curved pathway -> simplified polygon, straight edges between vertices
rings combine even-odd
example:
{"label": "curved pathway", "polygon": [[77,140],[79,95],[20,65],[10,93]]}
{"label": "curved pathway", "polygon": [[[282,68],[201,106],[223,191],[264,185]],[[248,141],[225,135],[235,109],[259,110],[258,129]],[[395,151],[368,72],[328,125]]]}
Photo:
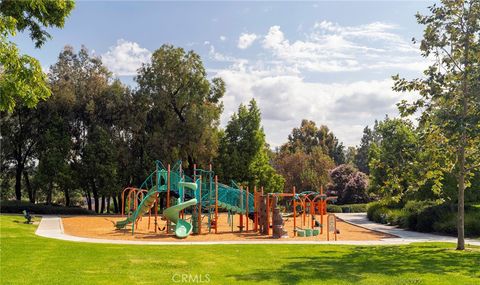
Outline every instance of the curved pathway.
{"label": "curved pathway", "polygon": [[[456,243],[458,238],[451,236],[447,236],[428,233],[424,233],[412,231],[407,230],[399,228],[395,226],[390,226],[373,222],[368,219],[366,213],[337,213],[336,216],[346,222],[351,224],[365,228],[371,230],[390,234],[399,237],[391,239],[400,242],[449,242]],[[468,244],[480,246],[480,240],[467,239],[464,241]]]}
{"label": "curved pathway", "polygon": [[[369,229],[398,236],[398,238],[390,238],[374,241],[302,241],[291,239],[287,239],[263,241],[209,241],[199,242],[201,241],[191,242],[186,241],[178,242],[144,241],[120,240],[100,239],[81,237],[65,234],[63,230],[62,219],[58,216],[43,216],[41,221],[35,233],[39,236],[69,241],[93,243],[114,244],[156,245],[203,245],[226,244],[332,244],[355,245],[391,245],[408,244],[412,242],[437,241],[444,242],[456,242],[455,238],[433,235],[429,235],[401,230],[390,227],[369,222],[366,218],[366,214],[337,214],[337,216],[346,222]],[[468,243],[480,246],[480,241],[470,241],[469,239]],[[430,237],[421,237],[420,235]]]}

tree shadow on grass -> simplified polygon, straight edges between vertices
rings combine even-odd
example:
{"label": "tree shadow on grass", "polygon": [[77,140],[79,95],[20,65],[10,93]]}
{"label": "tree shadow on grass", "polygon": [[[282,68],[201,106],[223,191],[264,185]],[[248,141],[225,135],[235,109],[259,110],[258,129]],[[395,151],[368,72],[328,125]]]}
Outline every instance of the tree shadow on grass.
{"label": "tree shadow on grass", "polygon": [[403,274],[414,274],[419,276],[426,274],[444,275],[450,272],[455,272],[462,275],[478,279],[480,285],[480,251],[465,253],[459,252],[446,248],[440,248],[434,245],[423,245],[412,247],[405,246],[391,247],[356,247],[351,251],[347,253],[333,251],[331,254],[315,250],[310,254],[303,256],[279,258],[278,262],[283,264],[282,269],[259,268],[252,272],[245,272],[240,275],[229,275],[239,281],[259,282],[263,281],[284,284],[295,284],[307,280],[314,280],[322,284],[332,280],[356,283],[361,281],[368,274],[381,275],[394,278]]}

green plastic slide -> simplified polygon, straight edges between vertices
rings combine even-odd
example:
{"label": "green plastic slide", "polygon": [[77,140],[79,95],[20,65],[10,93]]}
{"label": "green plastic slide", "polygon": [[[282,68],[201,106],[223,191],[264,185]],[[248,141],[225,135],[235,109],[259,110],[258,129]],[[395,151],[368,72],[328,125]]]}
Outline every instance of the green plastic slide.
{"label": "green plastic slide", "polygon": [[136,211],[126,219],[121,221],[118,221],[115,225],[117,229],[120,229],[125,228],[128,224],[133,223],[140,217],[147,213],[154,205],[156,197],[156,186],[153,186],[147,193],[145,197],[141,202]]}
{"label": "green plastic slide", "polygon": [[175,232],[176,236],[180,238],[184,238],[188,236],[192,231],[192,224],[184,220],[179,218],[179,212],[186,208],[197,204],[197,199],[191,199],[191,200],[172,206],[164,210],[163,214],[165,218],[172,222],[176,225]]}

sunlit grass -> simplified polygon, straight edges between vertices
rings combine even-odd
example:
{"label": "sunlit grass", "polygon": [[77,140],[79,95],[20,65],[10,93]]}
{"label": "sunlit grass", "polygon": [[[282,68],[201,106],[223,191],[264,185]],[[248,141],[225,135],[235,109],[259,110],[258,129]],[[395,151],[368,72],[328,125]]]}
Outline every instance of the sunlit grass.
{"label": "sunlit grass", "polygon": [[454,244],[438,243],[427,243],[404,246],[282,245],[234,245],[178,246],[114,245],[77,243],[44,238],[33,235],[37,225],[28,225],[23,223],[23,216],[4,216],[0,217],[1,227],[1,267],[0,272],[1,284],[168,284],[174,281],[181,281],[181,274],[192,276],[190,281],[202,281],[209,284],[480,284],[480,248],[476,247],[464,252],[454,251]]}

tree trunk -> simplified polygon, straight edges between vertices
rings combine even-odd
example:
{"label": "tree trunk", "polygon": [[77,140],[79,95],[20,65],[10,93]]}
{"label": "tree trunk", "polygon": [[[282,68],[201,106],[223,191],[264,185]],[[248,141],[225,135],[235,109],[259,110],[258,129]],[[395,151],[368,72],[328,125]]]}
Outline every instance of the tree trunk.
{"label": "tree trunk", "polygon": [[53,182],[50,182],[47,188],[46,203],[48,205],[52,204],[52,198],[53,186]]}
{"label": "tree trunk", "polygon": [[111,198],[109,195],[107,198],[106,211],[106,213],[109,214],[110,212],[110,202]]}
{"label": "tree trunk", "polygon": [[94,199],[94,209],[96,213],[99,213],[99,196],[96,187],[94,180],[93,182],[92,180],[91,184],[93,197]]}
{"label": "tree trunk", "polygon": [[187,158],[188,163],[188,167],[186,173],[187,171],[186,175],[193,177],[194,173],[194,165],[195,163],[193,157],[190,155],[188,155]]}
{"label": "tree trunk", "polygon": [[23,171],[25,182],[29,199],[29,200],[31,203],[35,203],[35,196],[32,188],[31,185],[29,178],[28,172],[24,171]]}
{"label": "tree trunk", "polygon": [[[468,112],[468,102],[467,97],[469,96],[468,75],[469,70],[468,66],[470,65],[469,56],[470,45],[469,38],[471,34],[470,26],[467,18],[467,31],[465,36],[463,66],[464,64],[462,79],[462,109],[460,119],[460,140],[458,150],[458,161],[459,165],[458,180],[458,202],[457,233],[458,231],[457,240],[457,250],[465,250],[464,221],[465,214],[464,211],[464,201],[465,181],[466,171],[465,167],[466,161],[465,156],[465,152],[467,145],[467,139],[466,120]],[[472,3],[470,3],[470,12]]]}
{"label": "tree trunk", "polygon": [[15,192],[16,200],[21,200],[21,190],[22,186],[21,185],[22,175],[24,167],[24,165],[20,163],[18,163],[16,169],[16,175]]}
{"label": "tree trunk", "polygon": [[64,192],[65,202],[65,206],[69,207],[70,205],[70,201],[69,192],[67,188],[65,188],[63,192]]}
{"label": "tree trunk", "polygon": [[123,199],[122,201],[122,196],[120,192],[117,197],[118,202],[118,206],[119,210],[118,213],[121,213],[122,209],[122,204],[124,208],[125,207],[125,203],[126,199]]}
{"label": "tree trunk", "polygon": [[91,195],[89,191],[86,191],[85,194],[85,198],[86,196],[88,210],[92,211],[90,210],[92,210],[91,201]]}
{"label": "tree trunk", "polygon": [[[464,155],[463,156],[463,160],[461,157],[460,166],[460,172],[458,180],[458,211],[457,230],[458,234],[457,245],[457,250],[463,250],[465,249],[464,222],[464,194],[465,186],[464,159]],[[464,150],[463,153],[464,154]]]}
{"label": "tree trunk", "polygon": [[98,193],[95,192],[97,191],[93,192],[94,206],[94,211],[97,213],[99,213],[99,198]]}
{"label": "tree trunk", "polygon": [[102,213],[102,215],[105,211],[105,195],[101,195],[101,202],[100,213]]}
{"label": "tree trunk", "polygon": [[459,165],[458,180],[458,202],[457,225],[457,250],[465,250],[464,221],[464,203],[465,181],[466,171],[465,166],[466,162],[465,155],[465,151],[467,143],[465,120],[467,115],[468,107],[466,95],[467,97],[468,88],[466,82],[466,78],[464,78],[463,95],[462,107],[462,112],[460,136],[460,141],[458,151],[458,161]]}
{"label": "tree trunk", "polygon": [[115,195],[113,196],[112,197],[114,209],[114,213],[119,213],[119,209],[116,197]]}

